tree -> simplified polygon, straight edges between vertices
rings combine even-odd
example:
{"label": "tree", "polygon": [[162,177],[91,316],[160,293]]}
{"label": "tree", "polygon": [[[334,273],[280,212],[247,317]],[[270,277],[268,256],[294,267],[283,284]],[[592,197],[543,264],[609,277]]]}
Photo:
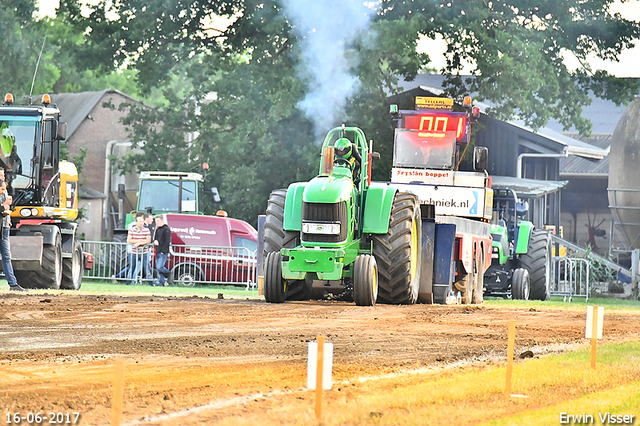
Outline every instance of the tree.
{"label": "tree", "polygon": [[[499,119],[509,118],[516,114],[535,129],[542,127],[551,118],[558,119],[567,129],[573,125],[582,133],[590,133],[591,123],[581,117],[582,106],[589,104],[588,91],[592,90],[596,96],[611,100],[619,104],[629,102],[638,92],[638,82],[626,79],[617,79],[602,70],[591,70],[586,58],[591,54],[604,59],[617,60],[622,50],[633,46],[640,34],[640,24],[608,11],[613,0],[586,2],[575,0],[522,1],[516,0],[497,2],[483,0],[440,2],[429,0],[404,1],[386,0],[383,7],[385,18],[393,20],[402,18],[419,21],[419,34],[429,37],[439,34],[447,41],[446,92],[457,99],[467,93],[478,93],[480,99],[495,103],[492,113]],[[568,70],[562,61],[565,54],[574,55],[582,64],[582,68],[575,71]],[[465,79],[458,76],[467,62],[473,65],[472,78]]]}
{"label": "tree", "polygon": [[[144,156],[130,158],[129,166],[139,161],[157,167],[196,169],[206,160],[212,167],[208,183],[218,186],[232,215],[255,222],[255,215],[263,210],[269,190],[308,178],[317,172],[318,130],[300,110],[300,103],[316,84],[310,79],[311,70],[302,67],[311,61],[301,49],[316,30],[295,20],[289,2],[272,0],[141,0],[101,1],[84,17],[74,0],[61,1],[61,14],[65,21],[88,35],[79,47],[84,65],[111,72],[126,64],[137,71],[142,94],[158,88],[170,89],[175,81],[187,82],[181,93],[150,122],[142,115],[130,118],[135,141],[144,142]],[[390,96],[398,92],[397,76],[409,79],[429,64],[429,56],[416,54],[417,37],[442,35],[448,43],[446,75],[447,94],[460,100],[463,95],[474,92],[495,105],[491,112],[501,119],[516,113],[533,127],[540,127],[552,117],[588,133],[590,124],[579,116],[589,91],[620,103],[637,93],[638,85],[585,67],[577,71],[568,71],[561,59],[567,51],[584,61],[589,53],[615,60],[624,48],[630,47],[640,32],[640,25],[607,12],[612,0],[590,2],[558,0],[536,1],[514,0],[498,3],[482,0],[439,2],[432,0],[383,0],[372,18],[372,31],[363,31],[344,43],[349,59],[348,72],[360,78],[360,90],[349,97],[345,110],[335,117],[363,128],[386,160],[376,168],[377,177],[386,179],[390,163],[393,126],[386,114]],[[467,61],[474,66],[471,79],[458,76]],[[194,140],[183,144],[179,134],[187,130],[199,136]],[[151,130],[161,120],[164,124],[161,131]],[[322,14],[314,14],[319,29]],[[229,24],[212,24],[223,17]],[[329,58],[325,69],[334,71]],[[335,13],[325,18],[335,19]]]}
{"label": "tree", "polygon": [[[33,18],[35,11],[35,0],[8,0],[0,3],[0,22],[4,23],[0,28],[0,37],[3,46],[2,53],[2,67],[0,67],[0,91],[3,95],[9,91],[17,97],[30,92],[32,80],[35,70],[38,57],[44,38],[43,25]],[[40,70],[37,88],[51,84],[55,77],[50,69],[45,68]]]}
{"label": "tree", "polygon": [[139,93],[135,70],[117,70],[100,74],[92,69],[78,67],[80,62],[76,55],[83,51],[78,47],[84,43],[83,30],[79,27],[70,25],[59,18],[45,17],[41,19],[37,17],[36,0],[7,0],[0,3],[0,21],[4,24],[0,28],[0,38],[3,42],[3,61],[0,70],[0,90],[2,94],[9,92],[19,99],[28,94],[75,92],[99,90],[107,88],[116,88],[135,97]]}

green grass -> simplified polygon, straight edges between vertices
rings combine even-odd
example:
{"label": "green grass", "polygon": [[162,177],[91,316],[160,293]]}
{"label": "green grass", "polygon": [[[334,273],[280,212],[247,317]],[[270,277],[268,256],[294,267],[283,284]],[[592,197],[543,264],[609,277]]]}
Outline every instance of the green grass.
{"label": "green grass", "polygon": [[[626,342],[599,346],[597,368],[590,368],[590,347],[562,354],[542,356],[514,362],[511,397],[505,395],[505,361],[485,365],[471,366],[444,371],[426,370],[357,383],[351,388],[334,389],[328,392],[322,423],[326,426],[373,426],[472,425],[501,426],[514,425],[543,426],[560,424],[560,413],[579,415],[584,413],[593,416],[596,424],[601,424],[597,414],[636,415],[634,424],[639,424],[640,390],[640,342]],[[310,407],[290,401],[281,404],[281,409],[272,409],[266,418],[258,413],[225,419],[218,424],[239,426],[261,424],[267,426],[287,424],[298,425],[316,424]]]}
{"label": "green grass", "polygon": [[217,296],[222,293],[226,296],[258,298],[258,293],[256,289],[252,290],[247,290],[241,286],[197,285],[193,287],[184,287],[175,285],[164,287],[154,287],[147,285],[133,285],[115,284],[102,281],[88,280],[84,280],[82,286],[81,291],[85,292],[102,294],[109,293],[140,294],[172,295],[177,296],[190,296],[194,295],[201,296]]}
{"label": "green grass", "polygon": [[[640,421],[638,408],[640,404],[640,372],[638,368],[640,364],[640,342],[623,343],[598,346],[598,359],[596,371],[588,368],[590,361],[590,349],[585,349],[558,355],[553,355],[528,363],[522,363],[519,367],[521,390],[533,398],[539,397],[555,388],[561,391],[555,403],[541,407],[542,404],[532,404],[517,414],[505,416],[487,423],[491,425],[511,425],[515,424],[540,425],[559,424],[561,412],[576,415],[587,414],[593,416],[596,424],[601,424],[599,414],[610,413],[614,415],[635,415],[635,425]],[[568,388],[562,393],[562,387]]]}
{"label": "green grass", "polygon": [[[513,425],[542,426],[559,424],[560,413],[579,415],[585,413],[597,419],[599,414],[636,415],[637,425],[640,405],[640,341],[599,346],[597,368],[590,369],[590,347],[576,351],[526,360],[518,360],[514,366],[512,381],[512,397],[505,396],[505,362],[486,366],[463,368],[440,373],[428,372],[389,379],[387,387],[379,387],[385,382],[359,384],[362,392],[355,401],[350,399],[332,401],[327,410],[326,426],[341,425],[412,426],[425,425]],[[372,417],[371,413],[384,413]]]}
{"label": "green grass", "polygon": [[[103,280],[85,279],[82,284],[81,293],[106,294],[113,293],[137,295],[157,294],[162,295],[187,296],[218,296],[219,292],[227,296],[240,297],[259,298],[257,289],[245,290],[245,286],[199,285],[192,287],[183,287],[175,285],[167,287],[152,287],[148,285],[132,285],[116,284]],[[519,308],[520,307],[542,309],[555,308],[573,310],[583,310],[585,306],[592,305],[604,306],[608,309],[619,310],[640,310],[640,301],[634,300],[623,300],[612,298],[590,298],[586,303],[584,298],[574,298],[572,302],[563,302],[561,297],[552,297],[550,301],[531,301],[513,300],[486,296],[484,305],[491,307]],[[5,280],[0,280],[0,288],[7,285]],[[52,290],[36,290],[44,292]]]}
{"label": "green grass", "polygon": [[586,306],[603,306],[608,309],[619,310],[640,310],[640,301],[636,300],[624,300],[612,298],[590,298],[585,302],[585,298],[573,298],[572,302],[563,302],[562,297],[557,297],[553,296],[550,301],[533,301],[513,300],[491,297],[485,297],[485,305],[489,306],[504,307],[518,307],[541,308],[557,308],[573,310],[582,310]]}
{"label": "green grass", "polygon": [[[90,280],[84,279],[80,291],[76,292],[64,290],[31,290],[31,292],[44,293],[59,292],[62,294],[90,294],[105,295],[109,294],[132,295],[161,295],[182,297],[187,296],[218,297],[218,294],[222,294],[226,297],[239,298],[259,298],[257,289],[247,290],[242,286],[198,285],[194,287],[184,287],[175,285],[166,287],[154,287],[147,285],[133,285],[115,284],[102,280]],[[8,288],[5,280],[0,280],[0,287]]]}

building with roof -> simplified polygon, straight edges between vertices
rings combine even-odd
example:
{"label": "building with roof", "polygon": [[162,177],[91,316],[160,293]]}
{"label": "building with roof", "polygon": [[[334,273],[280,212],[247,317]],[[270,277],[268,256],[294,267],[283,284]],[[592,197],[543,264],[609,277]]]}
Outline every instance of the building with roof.
{"label": "building with roof", "polygon": [[[110,240],[114,229],[117,204],[114,205],[118,183],[126,183],[127,188],[137,188],[137,175],[133,174],[122,176],[113,172],[109,157],[113,155],[122,155],[131,145],[125,125],[120,121],[127,113],[118,109],[122,103],[139,103],[139,101],[115,89],[107,89],[95,92],[52,94],[52,101],[61,109],[61,119],[67,122],[67,133],[66,146],[71,158],[79,155],[84,147],[87,151],[80,175],[80,197],[79,204],[83,217],[79,222],[79,231],[86,240]],[[132,209],[130,205],[125,207]]]}

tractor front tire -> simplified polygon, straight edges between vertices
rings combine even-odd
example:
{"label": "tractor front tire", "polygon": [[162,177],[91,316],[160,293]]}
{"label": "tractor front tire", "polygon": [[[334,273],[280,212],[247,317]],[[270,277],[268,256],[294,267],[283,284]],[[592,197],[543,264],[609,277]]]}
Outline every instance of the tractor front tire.
{"label": "tractor front tire", "polygon": [[78,290],[80,289],[84,272],[84,265],[82,249],[82,245],[79,239],[76,236],[76,238],[71,259],[63,259],[62,264],[62,279],[60,287],[61,289],[72,290]]}
{"label": "tractor front tire", "polygon": [[527,253],[520,255],[520,265],[528,270],[530,279],[530,300],[549,300],[550,296],[549,290],[550,286],[552,249],[551,237],[548,231],[534,229],[531,234]]}
{"label": "tractor front tire", "polygon": [[530,294],[530,276],[528,270],[524,268],[518,268],[513,272],[511,289],[512,295],[512,299],[517,300],[529,300]]}
{"label": "tractor front tire", "polygon": [[374,306],[377,300],[378,286],[378,279],[377,274],[376,261],[373,256],[364,254],[357,256],[354,263],[353,272],[353,298],[357,306]]}
{"label": "tractor front tire", "polygon": [[286,286],[282,276],[282,255],[278,252],[271,252],[266,255],[265,262],[264,290],[265,300],[270,303],[283,303],[286,299]]}
{"label": "tractor front tire", "polygon": [[[266,256],[271,252],[278,252],[283,248],[293,248],[299,245],[300,239],[300,232],[294,231],[285,231],[283,227],[285,203],[287,192],[285,189],[276,189],[271,192],[267,204],[264,233],[264,260],[266,269]],[[288,291],[286,298],[290,300],[309,300],[312,292],[311,285],[303,280],[292,280],[287,283]]]}
{"label": "tractor front tire", "polygon": [[373,251],[378,271],[378,302],[392,304],[414,304],[417,299],[419,287],[420,261],[422,248],[420,243],[421,231],[421,221],[419,201],[415,195],[408,193],[397,192],[394,198],[389,221],[389,228],[386,235],[372,234]]}
{"label": "tractor front tire", "polygon": [[31,270],[19,271],[13,271],[20,286],[27,288],[42,289],[59,289],[62,281],[62,247],[60,234],[58,231],[53,244],[43,244],[42,265],[40,269],[35,271]]}

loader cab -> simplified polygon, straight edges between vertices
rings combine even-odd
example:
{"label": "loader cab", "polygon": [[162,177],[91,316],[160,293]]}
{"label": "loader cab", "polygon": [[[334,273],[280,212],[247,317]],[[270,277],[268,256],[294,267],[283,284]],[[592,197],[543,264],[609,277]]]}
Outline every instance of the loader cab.
{"label": "loader cab", "polygon": [[14,202],[24,205],[59,207],[60,201],[59,191],[60,141],[66,139],[66,123],[59,121],[60,113],[56,107],[49,107],[50,98],[44,98],[48,101],[42,105],[32,106],[3,106],[0,110],[0,126],[2,130],[1,151],[0,158],[4,164],[11,193],[14,194]]}
{"label": "loader cab", "polygon": [[41,182],[42,194],[44,205],[58,207],[59,205],[59,185],[54,183],[58,178],[60,159],[60,141],[66,139],[66,123],[60,123],[57,116],[44,119],[42,130],[42,141],[39,147],[41,152],[36,154],[41,166],[38,172],[40,176],[36,180]]}
{"label": "loader cab", "polygon": [[[0,127],[2,130],[2,140],[1,142],[7,178],[9,181],[9,187],[13,189],[25,189],[31,184],[33,162],[32,158],[38,134],[41,128],[41,123],[38,116],[30,116],[8,115],[3,114],[0,117]],[[7,139],[13,140],[13,147]],[[6,151],[9,155],[4,155]]]}

